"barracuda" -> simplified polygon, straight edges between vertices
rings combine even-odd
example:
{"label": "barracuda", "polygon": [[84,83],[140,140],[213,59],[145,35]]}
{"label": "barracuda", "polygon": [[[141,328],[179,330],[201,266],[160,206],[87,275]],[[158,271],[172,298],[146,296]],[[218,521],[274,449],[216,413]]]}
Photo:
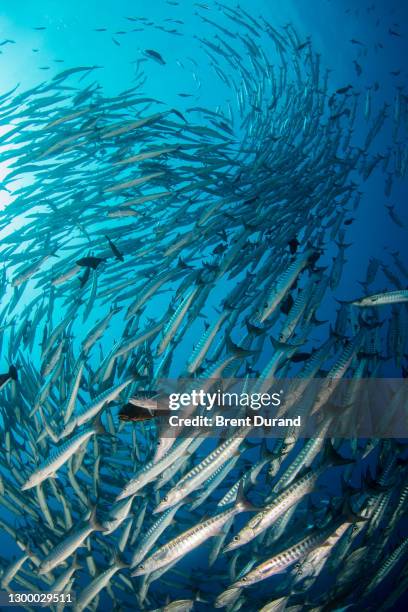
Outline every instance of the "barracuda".
{"label": "barracuda", "polygon": [[259,316],[260,323],[261,322],[265,321],[274,311],[283,299],[289,289],[293,284],[300,273],[307,265],[310,258],[313,254],[313,250],[309,249],[291,263],[287,269],[276,281],[270,290],[266,300],[266,304],[263,308]]}
{"label": "barracuda", "polygon": [[179,328],[185,315],[199,290],[199,286],[197,285],[192,287],[175,311],[168,323],[163,330],[163,337],[157,349],[157,354],[159,355],[163,353],[168,345],[173,339]]}
{"label": "barracuda", "polygon": [[176,561],[198,546],[209,538],[217,535],[225,524],[233,517],[241,512],[253,509],[253,506],[241,497],[235,506],[209,519],[194,526],[170,541],[149,557],[133,571],[132,576],[137,576],[149,573]]}
{"label": "barracuda", "polygon": [[190,358],[187,364],[187,371],[191,373],[195,372],[204,359],[209,349],[214,338],[224,322],[229,316],[229,311],[227,310],[222,313],[213,326],[211,326],[204,332]]}
{"label": "barracuda", "polygon": [[106,404],[116,399],[125,388],[135,381],[135,376],[130,376],[124,381],[100,394],[67,422],[61,434],[62,438],[70,434],[75,428],[84,424],[96,416]]}
{"label": "barracuda", "polygon": [[337,524],[335,527],[331,526],[327,528],[313,533],[305,537],[296,544],[276,555],[258,566],[233,584],[233,588],[246,587],[266,579],[275,574],[283,571],[301,559],[305,557],[312,551],[321,546],[324,546],[325,542],[339,526]]}
{"label": "barracuda", "polygon": [[174,505],[186,497],[193,491],[200,487],[218,468],[231,458],[238,449],[251,429],[251,427],[244,427],[237,430],[232,436],[219,446],[181,479],[164,497],[154,511],[155,513],[161,512]]}
{"label": "barracuda", "polygon": [[180,503],[167,510],[157,518],[139,541],[136,549],[132,554],[130,566],[132,568],[138,564],[147,556],[154,545],[161,535],[172,522],[175,515],[182,505],[182,501]]}
{"label": "barracuda", "polygon": [[75,436],[54,450],[49,457],[42,462],[39,467],[25,482],[20,489],[24,491],[38,485],[46,479],[54,476],[57,470],[61,467],[77,452],[80,447],[88,441],[91,436],[98,434],[105,434],[106,430],[99,421],[96,421],[92,427],[85,431]]}
{"label": "barracuda", "polygon": [[41,562],[38,572],[40,575],[49,573],[49,572],[62,563],[78,549],[93,531],[103,531],[103,526],[96,520],[96,512],[92,510],[90,518],[75,529],[54,547],[52,549]]}
{"label": "barracuda", "polygon": [[147,484],[152,481],[176,460],[180,456],[188,452],[188,449],[192,442],[192,438],[185,438],[180,442],[169,452],[156,462],[152,460],[147,463],[125,486],[121,492],[116,498],[116,501],[123,499],[137,492]]}
{"label": "barracuda", "polygon": [[383,293],[376,294],[362,298],[358,300],[353,301],[352,304],[359,307],[368,307],[386,305],[394,304],[408,301],[408,290],[400,290],[396,291],[391,291]]}
{"label": "barracuda", "polygon": [[127,564],[118,557],[112,565],[97,575],[79,594],[75,602],[74,610],[79,612],[87,608],[88,605],[95,599],[99,592],[105,588],[108,585],[115,574],[122,569],[127,567]]}
{"label": "barracuda", "polygon": [[248,543],[269,527],[284,513],[295,504],[299,502],[302,498],[312,492],[318,479],[326,468],[322,467],[316,470],[311,470],[288,487],[277,496],[273,502],[266,506],[258,513],[236,534],[231,542],[224,547],[224,552],[228,552]]}

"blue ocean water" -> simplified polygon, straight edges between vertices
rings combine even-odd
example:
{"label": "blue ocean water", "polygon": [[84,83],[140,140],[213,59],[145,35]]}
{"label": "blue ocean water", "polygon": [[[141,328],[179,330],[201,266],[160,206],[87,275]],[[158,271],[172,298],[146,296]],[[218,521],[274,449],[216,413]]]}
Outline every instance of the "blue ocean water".
{"label": "blue ocean water", "polygon": [[[99,66],[82,84],[97,82],[106,96],[114,96],[134,85],[139,64],[145,73],[144,93],[185,114],[190,106],[201,106],[213,110],[226,108],[237,94],[217,77],[200,41],[203,37],[214,41],[214,30],[197,16],[197,11],[224,24],[223,12],[216,4],[188,0],[147,2],[103,1],[25,1],[20,3],[4,0],[0,9],[1,52],[0,57],[1,93],[18,86],[23,91],[49,80],[62,69],[80,66]],[[329,69],[330,88],[334,91],[349,84],[358,92],[363,105],[367,90],[372,91],[372,117],[387,103],[392,116],[397,91],[406,91],[407,80],[408,34],[406,30],[408,6],[396,1],[298,0],[242,0],[239,5],[256,18],[260,16],[278,28],[291,22],[304,42],[309,36],[314,50],[319,54],[322,69]],[[310,340],[314,346],[327,337],[328,329],[334,323],[338,300],[351,300],[361,296],[361,288],[370,258],[377,258],[386,265],[393,266],[392,252],[398,252],[406,263],[406,239],[408,223],[406,178],[395,177],[390,196],[385,195],[386,174],[375,171],[360,187],[362,194],[360,206],[352,213],[353,221],[347,227],[346,242],[351,244],[346,253],[347,259],[338,288],[324,299],[318,311],[318,318],[327,322],[324,326],[316,328]],[[192,593],[203,581],[215,579],[207,567],[207,551],[199,548],[179,563],[179,569],[188,574]],[[198,320],[180,344],[171,365],[174,378],[183,372],[185,352],[190,350],[202,328],[202,321]],[[175,576],[169,580],[159,580],[152,588],[157,607],[182,595]],[[394,143],[391,130],[382,130],[370,153],[386,151]],[[1,543],[4,557],[11,559],[19,550],[9,536],[3,533]],[[367,123],[361,113],[354,127],[353,137],[358,141],[367,131]],[[401,377],[401,367],[391,361],[384,364],[382,376]],[[328,241],[322,264],[330,265],[337,252],[337,245]],[[156,318],[167,305],[165,298],[160,298],[150,306],[149,316]],[[165,60],[165,65],[145,58],[144,49],[155,49]],[[401,229],[390,217],[385,204],[393,204],[405,227]],[[383,274],[376,282],[376,290],[381,291],[395,288]],[[272,588],[270,583],[260,585],[257,595],[266,602]],[[14,195],[3,190],[0,194],[0,204],[6,208]],[[103,594],[98,609],[111,609],[111,600]],[[107,343],[118,334],[113,326],[105,337]],[[0,164],[0,180],[7,176],[7,166]],[[196,604],[197,609],[212,609],[212,603]],[[132,609],[128,601],[119,603],[119,609]],[[215,583],[207,589],[215,594],[220,590]],[[191,526],[180,519],[179,528]],[[324,228],[325,219],[315,219]],[[10,513],[4,509],[4,517],[10,520]],[[175,29],[170,34],[159,28]],[[214,312],[208,310],[209,323]],[[384,594],[393,586],[388,582]],[[362,68],[358,75],[355,62]],[[226,2],[227,6],[235,7],[235,3]],[[94,319],[98,320],[98,312],[93,312]],[[237,22],[234,26],[239,33],[240,26]],[[405,609],[403,599],[399,609]],[[2,361],[2,372],[7,364]],[[273,61],[280,62],[277,54]]]}

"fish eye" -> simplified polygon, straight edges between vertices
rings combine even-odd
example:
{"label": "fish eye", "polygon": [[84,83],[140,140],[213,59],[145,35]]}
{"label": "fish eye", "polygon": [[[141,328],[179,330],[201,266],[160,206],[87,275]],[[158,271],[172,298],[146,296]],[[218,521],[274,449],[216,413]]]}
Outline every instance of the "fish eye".
{"label": "fish eye", "polygon": [[143,570],[145,568],[144,564],[140,564],[142,565],[139,565],[139,569]]}
{"label": "fish eye", "polygon": [[248,578],[244,577],[242,579],[244,582],[248,580],[246,579]]}
{"label": "fish eye", "polygon": [[167,501],[168,499],[168,495],[165,495],[163,499],[163,501]]}
{"label": "fish eye", "polygon": [[234,536],[233,540],[236,541],[240,540],[239,539],[239,536],[237,535],[235,536]]}

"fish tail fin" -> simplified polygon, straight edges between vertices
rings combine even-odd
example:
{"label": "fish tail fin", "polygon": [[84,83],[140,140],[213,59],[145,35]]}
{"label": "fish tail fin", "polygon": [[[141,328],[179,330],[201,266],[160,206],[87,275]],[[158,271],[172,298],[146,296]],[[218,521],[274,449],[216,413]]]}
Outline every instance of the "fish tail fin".
{"label": "fish tail fin", "polygon": [[264,327],[255,325],[255,323],[251,321],[251,320],[248,316],[245,321],[246,326],[249,333],[254,333],[252,334],[258,335],[262,334],[264,331]]}
{"label": "fish tail fin", "polygon": [[111,436],[112,435],[105,427],[102,422],[101,417],[100,415],[97,415],[94,420],[93,422],[93,426],[96,434],[107,435]]}
{"label": "fish tail fin", "polygon": [[316,326],[324,325],[329,321],[327,320],[319,320],[317,319],[315,314],[313,312],[312,321]]}
{"label": "fish tail fin", "polygon": [[337,466],[348,465],[354,462],[354,459],[350,458],[345,458],[336,451],[332,443],[331,444],[330,440],[326,446],[325,453],[325,463],[330,463],[330,465]]}
{"label": "fish tail fin", "polygon": [[270,335],[270,340],[274,349],[276,350],[280,350],[288,352],[295,349],[300,348],[303,344],[304,343],[296,344],[283,343],[276,340],[271,336]]}
{"label": "fish tail fin", "polygon": [[384,321],[376,321],[370,320],[372,321],[368,321],[360,314],[359,313],[358,319],[358,323],[361,328],[368,330],[372,330],[380,327],[383,325]]}
{"label": "fish tail fin", "polygon": [[371,477],[369,470],[363,479],[363,485],[364,491],[371,495],[378,495],[382,493],[387,492],[391,487],[391,485],[387,486],[382,485]]}
{"label": "fish tail fin", "polygon": [[273,452],[268,449],[267,446],[266,439],[263,439],[260,452],[261,458],[264,461],[272,461],[276,456]]}
{"label": "fish tail fin", "polygon": [[91,511],[90,517],[89,518],[89,522],[92,527],[94,531],[106,531],[106,529],[103,525],[98,519],[96,513],[96,506],[94,506]]}
{"label": "fish tail fin", "polygon": [[74,558],[72,567],[77,570],[81,569],[82,566],[81,565],[78,560],[77,555],[76,553],[74,556]]}
{"label": "fish tail fin", "polygon": [[351,523],[364,522],[370,520],[366,517],[364,517],[354,511],[351,505],[349,497],[346,497],[343,503],[341,510],[341,514],[347,521]]}
{"label": "fish tail fin", "polygon": [[209,603],[208,599],[205,599],[201,591],[197,588],[193,590],[193,597],[195,602],[209,604]]}
{"label": "fish tail fin", "polygon": [[244,358],[244,357],[253,355],[257,352],[249,349],[245,349],[239,346],[232,341],[230,336],[228,334],[226,337],[226,342],[228,350],[232,353],[238,358]]}
{"label": "fish tail fin", "polygon": [[236,507],[241,509],[241,511],[253,511],[257,512],[261,509],[253,505],[246,497],[244,493],[244,483],[245,482],[241,481],[237,494],[236,503]]}
{"label": "fish tail fin", "polygon": [[351,246],[352,246],[353,243],[346,243],[339,241],[335,241],[339,249],[345,249]]}
{"label": "fish tail fin", "polygon": [[18,373],[17,369],[14,365],[10,365],[8,373],[9,376],[12,380],[17,381],[18,379]]}
{"label": "fish tail fin", "polygon": [[114,565],[119,568],[122,569],[130,567],[130,564],[127,563],[124,558],[120,551],[116,547],[112,546],[110,552],[110,561],[111,565]]}

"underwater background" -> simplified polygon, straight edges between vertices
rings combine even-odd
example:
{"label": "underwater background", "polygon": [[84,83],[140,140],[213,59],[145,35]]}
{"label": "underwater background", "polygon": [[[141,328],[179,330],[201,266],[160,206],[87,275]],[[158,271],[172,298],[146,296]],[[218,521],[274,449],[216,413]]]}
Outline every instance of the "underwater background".
{"label": "underwater background", "polygon": [[[2,591],[53,591],[58,580],[80,600],[77,609],[116,610],[279,610],[406,609],[408,585],[406,503],[408,492],[405,441],[401,438],[326,441],[301,455],[308,440],[278,439],[244,441],[200,481],[192,472],[222,441],[206,440],[178,452],[189,433],[167,443],[175,459],[131,494],[120,496],[134,476],[150,470],[167,455],[156,454],[160,432],[151,413],[134,416],[137,392],[154,390],[161,379],[246,379],[322,377],[405,379],[407,372],[407,195],[407,3],[391,1],[290,0],[223,2],[161,1],[3,1],[0,8],[0,136],[1,370],[1,471],[0,550]],[[260,467],[242,486],[256,510],[240,512],[198,545],[150,572],[132,577],[136,547],[160,514],[153,512],[166,493],[186,476],[186,497],[167,527],[144,551],[148,558],[168,542],[226,509],[217,503],[253,466]],[[237,553],[221,550],[259,511],[305,474],[317,472],[320,484],[311,490],[296,489],[288,509]],[[290,553],[296,563],[249,587],[238,582],[259,564],[332,524],[330,539]],[[77,435],[85,438],[59,465],[58,479],[37,475],[51,457]],[[72,551],[41,565],[73,533],[90,525],[89,533]],[[359,309],[352,301],[387,292],[401,292],[394,303]],[[345,499],[364,521],[341,520]],[[93,508],[101,528],[113,521],[112,534],[93,530]],[[350,463],[332,467],[331,447]],[[98,413],[111,436],[99,435]],[[130,506],[115,511],[123,498]],[[39,479],[24,489],[32,474]],[[388,397],[390,405],[400,387]]]}

